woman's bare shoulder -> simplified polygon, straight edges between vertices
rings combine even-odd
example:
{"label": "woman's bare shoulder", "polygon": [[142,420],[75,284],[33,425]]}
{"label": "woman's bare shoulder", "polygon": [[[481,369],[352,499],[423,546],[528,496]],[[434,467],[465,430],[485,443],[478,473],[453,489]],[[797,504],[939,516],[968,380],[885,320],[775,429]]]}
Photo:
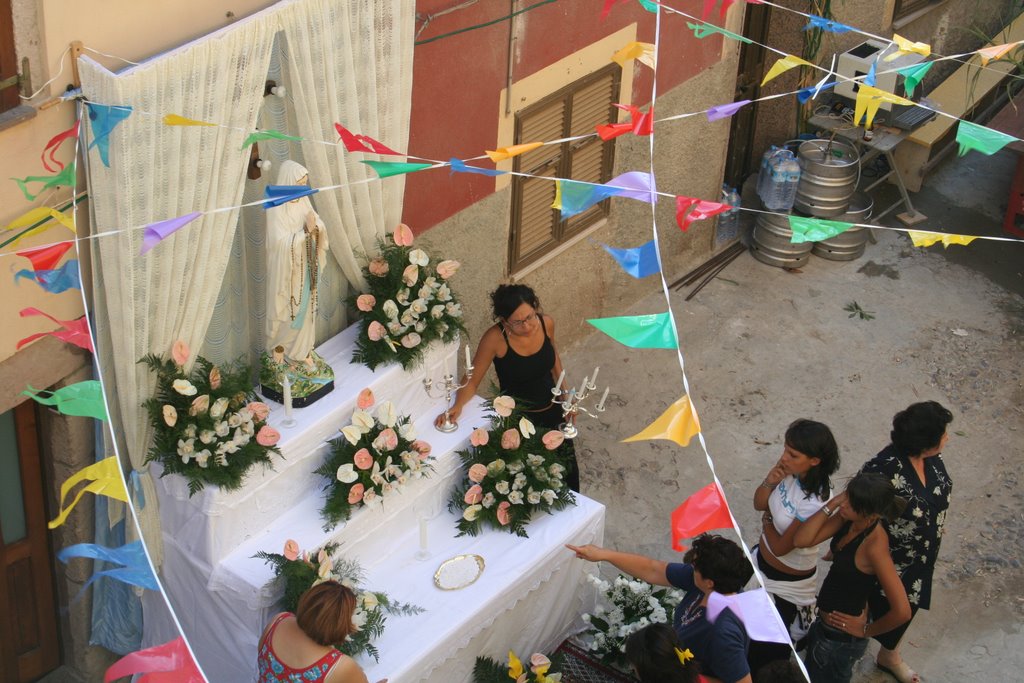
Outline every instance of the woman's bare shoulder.
{"label": "woman's bare shoulder", "polygon": [[366,675],[356,661],[347,655],[342,655],[334,666],[333,666],[325,680],[325,683],[367,683]]}

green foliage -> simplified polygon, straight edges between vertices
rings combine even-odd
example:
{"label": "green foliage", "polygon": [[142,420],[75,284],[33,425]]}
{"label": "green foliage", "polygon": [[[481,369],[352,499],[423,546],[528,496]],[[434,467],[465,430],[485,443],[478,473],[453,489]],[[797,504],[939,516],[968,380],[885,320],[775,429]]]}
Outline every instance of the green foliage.
{"label": "green foliage", "polygon": [[848,318],[858,317],[863,320],[871,320],[875,318],[873,312],[864,310],[856,301],[852,301],[845,306],[843,310],[848,312],[849,314]]}
{"label": "green foliage", "polygon": [[[510,667],[508,663],[499,662],[487,657],[476,657],[472,677],[472,683],[509,683],[510,679],[509,673]],[[527,676],[528,683],[536,683],[540,681],[547,681],[551,683],[558,683],[561,679],[561,674],[557,672],[564,667],[564,655],[558,652],[550,657],[551,666],[544,675],[539,676],[531,672],[530,659],[522,661],[523,669]]]}

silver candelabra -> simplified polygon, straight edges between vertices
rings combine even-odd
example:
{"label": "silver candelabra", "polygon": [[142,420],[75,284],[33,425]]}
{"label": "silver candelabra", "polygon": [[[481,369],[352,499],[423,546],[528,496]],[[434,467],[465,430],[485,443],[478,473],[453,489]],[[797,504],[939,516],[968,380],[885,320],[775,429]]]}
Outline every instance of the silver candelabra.
{"label": "silver candelabra", "polygon": [[[436,429],[444,433],[450,433],[456,431],[459,423],[451,419],[450,408],[453,395],[460,389],[466,386],[471,378],[474,368],[470,360],[468,344],[465,348],[466,356],[465,383],[460,384],[456,382],[454,375],[447,371],[447,366],[439,387],[443,392],[446,408],[444,414],[444,422],[440,425],[435,425]],[[423,379],[423,385],[427,395],[433,398],[441,398],[433,393],[434,381],[428,376]]]}
{"label": "silver candelabra", "polygon": [[552,403],[562,406],[564,422],[558,426],[566,438],[573,439],[579,434],[576,425],[576,418],[579,412],[597,418],[597,413],[605,412],[605,403],[609,393],[609,387],[606,387],[597,405],[593,407],[594,413],[584,407],[583,403],[591,393],[597,390],[596,381],[600,367],[596,367],[592,376],[588,376],[584,378],[579,388],[571,388],[563,393],[561,386],[566,374],[563,369],[552,391],[553,396]]}

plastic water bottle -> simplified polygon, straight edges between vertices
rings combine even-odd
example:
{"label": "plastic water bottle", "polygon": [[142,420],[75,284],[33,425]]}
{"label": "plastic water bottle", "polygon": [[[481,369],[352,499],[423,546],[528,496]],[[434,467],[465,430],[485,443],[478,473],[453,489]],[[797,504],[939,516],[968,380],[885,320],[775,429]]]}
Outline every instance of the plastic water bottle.
{"label": "plastic water bottle", "polygon": [[764,153],[761,160],[756,187],[756,192],[759,197],[765,197],[767,193],[766,188],[770,181],[770,159],[779,148],[772,144]]}
{"label": "plastic water bottle", "polygon": [[726,211],[719,215],[716,230],[716,245],[734,240],[738,234],[741,199],[737,190],[727,185],[723,184],[722,191],[722,203],[735,207]]}
{"label": "plastic water bottle", "polygon": [[793,152],[786,149],[778,149],[769,157],[767,166],[766,181],[759,195],[768,210],[788,212],[792,209],[795,199],[801,172],[801,168]]}

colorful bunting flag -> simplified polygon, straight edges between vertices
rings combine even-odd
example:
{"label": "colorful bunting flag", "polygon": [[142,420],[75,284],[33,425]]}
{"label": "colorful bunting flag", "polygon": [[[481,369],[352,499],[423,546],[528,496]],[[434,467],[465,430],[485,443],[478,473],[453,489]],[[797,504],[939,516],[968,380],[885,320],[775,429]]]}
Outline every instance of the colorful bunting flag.
{"label": "colorful bunting flag", "polygon": [[543,146],[544,142],[529,142],[505,147],[501,147],[496,150],[485,152],[493,162],[497,162],[510,159]]}
{"label": "colorful bunting flag", "polygon": [[706,111],[706,116],[709,122],[716,121],[733,115],[741,108],[752,101],[747,99],[736,102],[713,106]]}
{"label": "colorful bunting flag", "polygon": [[930,45],[922,42],[914,42],[902,37],[894,33],[893,40],[898,49],[894,52],[886,56],[883,61],[887,62],[891,62],[906,54],[915,53],[927,57],[931,54],[930,49]]}
{"label": "colorful bunting flag", "polygon": [[59,388],[55,391],[43,390],[36,390],[30,385],[22,394],[30,397],[40,404],[54,407],[59,412],[65,415],[74,416],[90,417],[100,420],[106,420],[107,416],[101,384],[98,380],[87,380]]}
{"label": "colorful bunting flag", "polygon": [[636,435],[623,440],[623,442],[629,442],[660,439],[672,441],[682,447],[686,447],[692,438],[701,432],[698,419],[690,403],[688,396],[684,394],[681,398],[671,405],[663,414],[647,427]]}
{"label": "colorful bunting flag", "polygon": [[909,230],[908,233],[911,238],[913,245],[917,247],[927,247],[941,241],[945,248],[951,245],[968,245],[978,237],[973,236],[919,231]]}
{"label": "colorful bunting flag", "polygon": [[307,185],[268,185],[265,189],[265,202],[262,204],[264,209],[276,207],[305,196],[309,196],[318,192],[318,188],[312,188]]}
{"label": "colorful bunting flag", "polygon": [[373,153],[381,155],[406,156],[401,153],[393,150],[371,137],[360,134],[353,134],[339,123],[335,123],[335,127],[340,137],[343,144],[348,152],[358,152]]}
{"label": "colorful bunting flag", "polygon": [[188,118],[175,114],[166,114],[162,120],[165,125],[174,126],[217,126],[218,124]]}
{"label": "colorful bunting flag", "polygon": [[606,141],[629,132],[642,136],[652,135],[653,129],[653,106],[646,112],[641,112],[639,108],[633,105],[616,104],[613,106],[630,113],[630,121],[626,123],[617,123],[601,124],[595,127],[596,131],[602,140]]}
{"label": "colorful bunting flag", "polygon": [[89,149],[97,148],[103,165],[109,168],[109,154],[110,134],[118,124],[129,117],[133,111],[131,106],[125,105],[106,105],[87,102],[88,112],[93,134],[93,139],[89,145]]}
{"label": "colorful bunting flag", "polygon": [[[432,167],[431,163],[387,162],[364,160],[360,162],[371,167],[381,179],[397,175],[415,172]],[[537,143],[538,145],[543,143]]]}
{"label": "colorful bunting flag", "polygon": [[792,232],[791,243],[815,242],[831,238],[853,227],[853,223],[834,221],[817,218],[804,217],[788,215],[789,225]]}
{"label": "colorful bunting flag", "polygon": [[[659,4],[651,0],[639,0],[639,4],[646,10],[652,13],[658,13]],[[730,2],[733,0],[727,0]]]}
{"label": "colorful bunting flag", "polygon": [[555,180],[555,197],[551,207],[561,211],[561,219],[565,219],[583,212],[612,195],[612,191],[602,185],[569,180]]}
{"label": "colorful bunting flag", "polygon": [[[126,503],[129,501],[116,456],[111,456],[83,468],[66,480],[61,487],[60,504],[60,511],[57,517],[48,524],[49,529],[53,529],[61,526],[82,497],[87,491],[97,495],[104,495]],[[89,481],[87,485],[80,489],[69,505],[65,508],[64,503],[70,491],[78,484],[84,481]]]}
{"label": "colorful bunting flag", "polygon": [[252,133],[246,138],[241,147],[242,150],[257,142],[265,140],[278,140],[301,141],[300,137],[287,135],[275,130],[267,130],[265,131],[257,131]]}
{"label": "colorful bunting flag", "polygon": [[488,176],[496,176],[503,175],[507,172],[491,169],[486,169],[465,164],[462,160],[453,157],[448,161],[452,172],[459,172],[477,174]]}
{"label": "colorful bunting flag", "polygon": [[73,126],[67,130],[60,133],[49,140],[45,146],[41,155],[42,164],[47,171],[54,173],[64,169],[65,165],[60,161],[56,159],[55,155],[62,143],[69,139],[76,139],[78,135],[80,121],[76,120]]}
{"label": "colorful bunting flag", "polygon": [[635,41],[631,41],[612,55],[611,60],[615,62],[624,68],[627,61],[631,60],[635,60],[653,69],[656,68],[655,45],[650,43],[646,43]]}
{"label": "colorful bunting flag", "polygon": [[908,98],[913,96],[913,93],[916,87],[929,71],[934,63],[931,60],[899,69],[896,71],[903,76],[905,93]]}
{"label": "colorful bunting flag", "polygon": [[145,227],[143,237],[140,255],[145,254],[163,240],[189,223],[195,220],[202,215],[202,212],[193,212],[186,215],[154,223]]}
{"label": "colorful bunting flag", "polygon": [[16,252],[17,255],[28,259],[32,264],[33,270],[50,270],[55,268],[63,256],[73,245],[72,241],[67,241],[41,247],[28,249]]}
{"label": "colorful bunting flag", "polygon": [[657,250],[655,241],[652,240],[639,247],[626,249],[615,248],[605,244],[600,244],[619,264],[627,274],[638,279],[660,272]]}
{"label": "colorful bunting flag", "polygon": [[808,15],[809,23],[805,25],[803,30],[819,29],[825,31],[839,34],[848,32],[854,30],[853,28],[835,21],[818,16]]}
{"label": "colorful bunting flag", "polygon": [[976,150],[987,155],[992,155],[1008,144],[1017,140],[1014,136],[964,120],[960,120],[958,126],[955,139],[959,146],[958,156],[964,156],[969,150]]}
{"label": "colorful bunting flag", "polygon": [[[5,230],[16,232],[25,228],[31,228],[4,243],[1,247],[9,243],[15,246],[23,239],[46,231],[58,224],[62,225],[75,235],[75,227],[71,218],[51,207],[37,207],[30,210],[6,226]],[[52,219],[55,223],[49,223]]]}
{"label": "colorful bunting flag", "polygon": [[685,550],[681,540],[695,537],[707,531],[723,528],[732,528],[732,521],[727,504],[717,483],[713,482],[688,497],[671,513],[672,548],[677,551]]}
{"label": "colorful bunting flag", "polygon": [[877,75],[876,71],[877,59],[872,62],[868,72],[862,81],[863,85],[876,86],[877,82]]}
{"label": "colorful bunting flag", "polygon": [[666,349],[674,349],[679,346],[670,316],[668,312],[636,316],[626,316],[592,319],[586,321],[623,345],[633,348]]}
{"label": "colorful bunting flag", "polygon": [[29,279],[35,282],[48,293],[58,294],[70,289],[81,289],[81,280],[79,268],[79,260],[71,259],[56,269],[31,270],[23,269],[16,272],[14,278],[16,284],[22,278]]}
{"label": "colorful bunting flag", "polygon": [[[76,162],[71,162],[62,171],[50,176],[28,176],[22,179],[12,178],[19,187],[28,201],[34,201],[44,191],[49,188],[62,186],[67,187],[73,187],[75,183]],[[31,194],[28,190],[28,183],[42,183],[42,186],[37,194]]]}
{"label": "colorful bunting flag", "polygon": [[121,566],[92,573],[80,590],[73,602],[96,580],[105,576],[127,584],[155,591],[159,591],[159,585],[146,558],[144,544],[139,540],[114,549],[90,543],[72,545],[57,552],[57,559],[66,565],[73,558],[84,558],[97,560]]}
{"label": "colorful bunting flag", "polygon": [[[681,230],[686,232],[692,223],[727,211],[733,208],[730,204],[702,200],[692,197],[676,196],[676,221]],[[693,207],[689,214],[684,215],[689,207]]]}
{"label": "colorful bunting flag", "polygon": [[604,3],[600,17],[603,21],[608,15],[613,5],[617,2],[621,2],[623,3],[630,2],[630,0],[604,0]]}
{"label": "colorful bunting flag", "polygon": [[206,683],[204,678],[190,654],[183,638],[180,637],[164,644],[134,652],[124,656],[108,668],[104,677],[104,683],[110,683],[118,679],[132,676],[136,674],[144,674],[138,679],[138,683]]}
{"label": "colorful bunting flag", "polygon": [[824,83],[819,82],[817,85],[806,87],[798,91],[797,96],[798,100],[802,105],[812,98],[816,98],[818,93],[822,90],[834,88],[838,81],[829,81]]}
{"label": "colorful bunting flag", "polygon": [[721,34],[731,39],[749,44],[753,44],[752,40],[744,36],[732,32],[714,25],[706,23],[695,24],[687,21],[687,26],[694,31],[695,38],[702,39],[714,34]]}
{"label": "colorful bunting flag", "polygon": [[[716,0],[704,0],[704,4],[702,14],[702,19],[706,19],[709,15],[715,4]],[[721,0],[720,10],[719,14],[720,18],[724,18],[729,7],[730,7],[734,0]]]}
{"label": "colorful bunting flag", "polygon": [[742,622],[749,638],[757,641],[779,643],[789,645],[791,641],[790,635],[778,617],[773,603],[763,586],[755,589],[729,595],[713,592],[708,596],[706,615],[709,622],[714,623],[722,611],[727,608]]}
{"label": "colorful bunting flag", "polygon": [[1024,42],[1024,41],[1016,41],[1016,42],[986,47],[982,48],[977,51],[981,60],[982,66],[987,66],[989,62],[994,59],[998,59],[1010,51],[1010,50]]}
{"label": "colorful bunting flag", "polygon": [[763,79],[761,85],[763,87],[768,82],[785,72],[798,66],[815,66],[811,62],[795,56],[787,55],[778,59],[766,74]]}
{"label": "colorful bunting flag", "polygon": [[19,341],[16,346],[16,350],[20,350],[25,345],[39,338],[49,335],[80,347],[90,352],[94,351],[85,316],[75,320],[67,321],[59,320],[35,308],[30,307],[20,310],[20,317],[43,316],[56,323],[62,328],[55,331],[36,333]]}
{"label": "colorful bunting flag", "polygon": [[886,91],[862,83],[857,92],[855,107],[854,124],[859,125],[862,118],[865,118],[865,128],[869,130],[879,107],[882,102],[910,106],[914,106],[914,102]]}

